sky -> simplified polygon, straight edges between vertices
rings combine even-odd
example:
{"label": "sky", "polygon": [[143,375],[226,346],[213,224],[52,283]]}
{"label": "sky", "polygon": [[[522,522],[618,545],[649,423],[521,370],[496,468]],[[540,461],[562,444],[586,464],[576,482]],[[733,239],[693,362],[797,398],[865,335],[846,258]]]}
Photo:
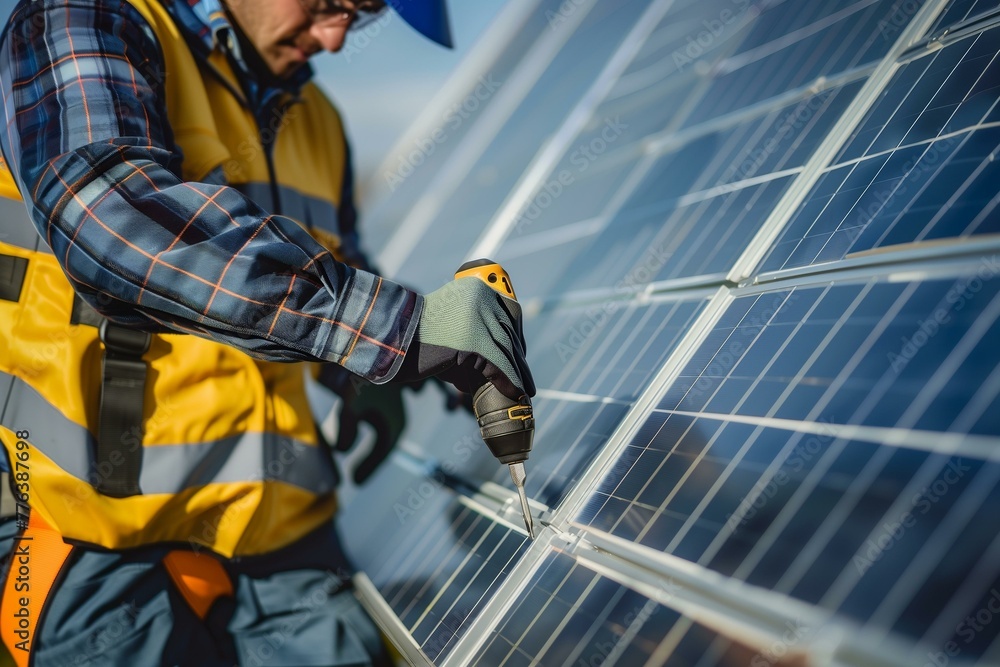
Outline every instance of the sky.
{"label": "sky", "polygon": [[[455,49],[449,50],[421,37],[394,14],[389,13],[377,22],[351,34],[344,49],[339,54],[321,54],[313,60],[317,82],[335,101],[343,114],[352,143],[357,182],[361,188],[409,124],[440,89],[507,0],[448,0]],[[0,0],[0,19],[4,22],[15,4],[15,0]]]}

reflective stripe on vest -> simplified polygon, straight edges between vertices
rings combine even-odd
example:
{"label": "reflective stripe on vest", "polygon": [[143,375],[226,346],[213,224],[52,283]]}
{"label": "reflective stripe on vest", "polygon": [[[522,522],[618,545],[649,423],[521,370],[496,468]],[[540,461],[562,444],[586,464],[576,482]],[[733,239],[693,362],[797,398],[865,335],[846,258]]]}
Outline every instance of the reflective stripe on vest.
{"label": "reflective stripe on vest", "polygon": [[[0,244],[0,252],[29,260],[19,301],[0,300],[0,382],[0,388],[11,386],[0,437],[10,453],[15,443],[13,430],[29,430],[32,447],[32,509],[67,538],[115,549],[159,542],[181,542],[225,556],[259,554],[289,545],[331,518],[335,509],[333,465],[318,446],[304,387],[302,365],[260,362],[233,348],[188,335],[155,335],[144,358],[149,365],[143,423],[132,436],[143,447],[138,496],[114,498],[97,493],[90,482],[98,473],[93,451],[100,380],[101,346],[94,327],[69,324],[74,294],[53,256],[21,233]],[[209,179],[221,170],[235,187],[269,202],[267,163],[254,117],[215,76],[237,82],[225,56],[215,51],[209,59],[215,73],[196,60],[163,6],[155,0],[128,0],[146,19],[160,43],[166,69],[165,102],[174,138],[183,153],[182,176],[188,180]],[[311,82],[278,124],[273,160],[285,213],[327,232],[313,234],[332,250],[337,242],[337,211],[346,169],[346,147],[339,115]],[[0,193],[15,195],[6,169],[0,170]]]}

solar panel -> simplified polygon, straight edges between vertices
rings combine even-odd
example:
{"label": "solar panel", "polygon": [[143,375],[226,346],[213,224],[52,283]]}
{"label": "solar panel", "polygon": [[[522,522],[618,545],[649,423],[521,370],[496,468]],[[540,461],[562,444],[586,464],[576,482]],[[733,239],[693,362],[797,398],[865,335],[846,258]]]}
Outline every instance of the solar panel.
{"label": "solar panel", "polygon": [[1000,86],[999,29],[982,31],[903,65],[877,103],[824,174],[761,267],[765,271],[844,258],[848,253],[910,242],[996,233],[1000,228],[995,184],[1000,175],[995,159],[1000,137],[994,124],[998,116],[997,91]]}
{"label": "solar panel", "polygon": [[399,215],[398,228],[382,254],[401,278],[425,290],[439,287],[469,255],[492,255],[510,271],[525,309],[529,359],[538,385],[536,446],[526,468],[538,539],[526,539],[506,471],[488,454],[468,416],[442,412],[435,388],[408,398],[411,422],[397,452],[345,509],[341,522],[350,550],[429,661],[447,665],[886,665],[999,663],[998,625],[977,620],[1000,586],[1000,334],[1000,279],[995,156],[999,145],[996,4],[971,0],[847,0],[815,3],[670,0],[525,3],[523,30],[481,70],[503,72],[504,83],[431,161],[376,203],[377,216]]}

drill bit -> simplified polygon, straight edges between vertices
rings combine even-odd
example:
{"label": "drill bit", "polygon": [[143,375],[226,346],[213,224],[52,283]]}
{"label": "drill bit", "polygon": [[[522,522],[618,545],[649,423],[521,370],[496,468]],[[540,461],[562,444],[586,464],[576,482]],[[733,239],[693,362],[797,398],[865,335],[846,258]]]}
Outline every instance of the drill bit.
{"label": "drill bit", "polygon": [[535,539],[533,527],[533,523],[530,511],[524,486],[526,475],[523,462],[509,463],[509,467],[512,480],[519,494],[523,517],[527,531],[531,539]]}

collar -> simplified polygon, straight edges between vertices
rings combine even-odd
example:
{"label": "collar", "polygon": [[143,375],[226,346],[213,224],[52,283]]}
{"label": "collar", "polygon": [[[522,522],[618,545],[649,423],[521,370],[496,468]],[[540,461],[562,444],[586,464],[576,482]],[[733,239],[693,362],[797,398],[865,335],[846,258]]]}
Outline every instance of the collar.
{"label": "collar", "polygon": [[186,36],[189,43],[204,60],[214,51],[218,50],[228,55],[235,65],[244,88],[253,102],[259,104],[276,94],[289,93],[296,98],[303,85],[312,78],[313,70],[310,64],[306,63],[288,80],[278,80],[265,71],[259,71],[264,67],[256,53],[244,53],[253,46],[241,37],[237,29],[230,20],[221,0],[161,0]]}

